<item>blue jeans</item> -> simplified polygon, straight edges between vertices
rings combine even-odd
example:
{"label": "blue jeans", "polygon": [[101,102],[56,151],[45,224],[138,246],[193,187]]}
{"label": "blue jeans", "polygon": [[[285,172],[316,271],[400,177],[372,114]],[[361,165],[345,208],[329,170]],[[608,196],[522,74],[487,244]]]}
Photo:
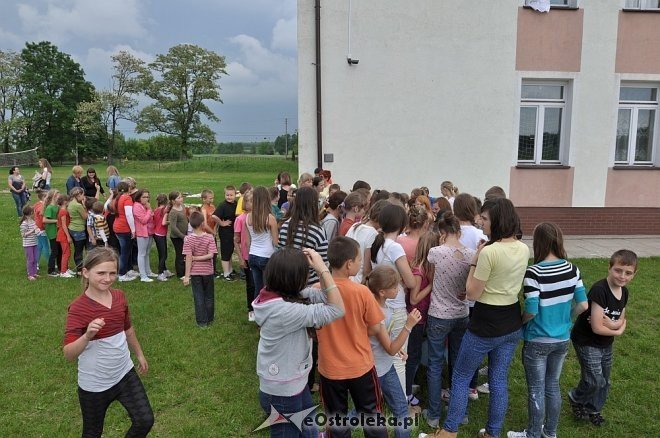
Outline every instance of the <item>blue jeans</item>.
{"label": "blue jeans", "polygon": [[22,210],[24,206],[27,202],[26,196],[26,192],[25,191],[18,193],[12,191],[12,196],[16,205],[17,210],[17,214],[19,218],[22,217]]}
{"label": "blue jeans", "polygon": [[568,350],[568,341],[553,343],[544,343],[525,341],[522,352],[523,363],[528,387],[528,426],[526,430],[528,438],[540,438],[544,423],[546,435],[555,437],[561,409],[560,377],[562,368]]}
{"label": "blue jeans", "polygon": [[604,348],[585,346],[581,346],[573,344],[580,364],[581,372],[581,377],[577,387],[570,391],[569,396],[576,403],[583,406],[590,413],[600,413],[606,401],[611,382],[610,377],[613,358],[613,354],[612,345]]}
{"label": "blue jeans", "polygon": [[409,420],[411,425],[407,425],[406,420],[409,416],[407,400],[400,383],[396,370],[392,364],[388,372],[379,378],[382,394],[394,417],[401,426],[395,428],[395,438],[406,438],[410,437],[410,432],[412,428],[412,420]]}
{"label": "blue jeans", "polygon": [[87,236],[86,231],[75,231],[68,229],[70,235],[73,241],[74,247],[74,262],[76,266],[76,271],[81,271],[83,262],[83,254],[87,241]]}
{"label": "blue jeans", "polygon": [[248,265],[252,273],[254,281],[254,291],[255,299],[260,292],[264,285],[263,274],[266,266],[269,260],[269,258],[257,256],[256,255],[250,254],[248,258]]}
{"label": "blue jeans", "polygon": [[[259,391],[259,398],[260,404],[266,415],[271,415],[272,407],[281,414],[291,414],[303,411],[314,406],[309,388],[305,387],[301,393],[291,396],[278,396],[272,395]],[[314,438],[318,438],[318,430],[315,425],[307,427],[303,425],[302,432],[292,423],[288,422],[270,426],[270,437],[275,438],[291,438],[295,437]],[[314,410],[306,418],[314,417]]]}
{"label": "blue jeans", "polygon": [[129,269],[131,257],[132,245],[131,233],[115,233],[120,245],[119,270],[119,275],[122,276],[126,274],[130,269]]}
{"label": "blue jeans", "polygon": [[486,427],[486,432],[493,437],[498,437],[503,424],[508,405],[508,375],[509,367],[517,345],[521,337],[522,328],[502,336],[489,338],[477,336],[468,330],[464,335],[453,372],[451,394],[448,413],[443,428],[448,431],[456,433],[465,413],[468,401],[468,387],[475,371],[480,365],[485,355],[488,355],[489,366],[488,381],[490,390],[488,416]]}
{"label": "blue jeans", "polygon": [[[442,404],[441,395],[442,374],[445,358],[445,345],[448,338],[450,348],[449,352],[450,358],[450,362],[456,364],[459,349],[466,331],[469,319],[467,317],[455,319],[440,319],[429,315],[427,322],[428,368],[427,372],[428,390],[428,419],[432,420],[436,420],[440,418]],[[467,389],[464,392],[467,397]],[[463,415],[460,416],[462,421]]]}

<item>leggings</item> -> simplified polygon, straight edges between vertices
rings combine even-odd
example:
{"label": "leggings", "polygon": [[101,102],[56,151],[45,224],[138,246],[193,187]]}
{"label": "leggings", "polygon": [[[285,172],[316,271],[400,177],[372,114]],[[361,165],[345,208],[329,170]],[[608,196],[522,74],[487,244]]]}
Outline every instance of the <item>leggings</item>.
{"label": "leggings", "polygon": [[50,239],[50,246],[51,250],[49,259],[48,264],[48,274],[52,273],[57,272],[56,267],[60,268],[59,267],[61,263],[61,252],[62,252],[60,243],[55,239]]}
{"label": "leggings", "polygon": [[183,253],[182,254],[183,248],[183,238],[179,238],[171,237],[171,240],[175,250],[175,271],[178,278],[184,277],[185,273],[185,261]]}
{"label": "leggings", "polygon": [[70,243],[67,241],[63,241],[65,242],[60,241],[60,247],[61,251],[60,253],[61,257],[60,268],[60,272],[63,273],[67,272],[69,265],[69,259],[71,254]]}
{"label": "leggings", "polygon": [[111,403],[116,400],[120,402],[128,412],[132,424],[125,437],[146,437],[154,424],[154,415],[144,388],[140,379],[133,368],[116,385],[102,392],[89,392],[78,387],[78,394],[83,420],[82,438],[101,437],[103,430],[106,412]]}

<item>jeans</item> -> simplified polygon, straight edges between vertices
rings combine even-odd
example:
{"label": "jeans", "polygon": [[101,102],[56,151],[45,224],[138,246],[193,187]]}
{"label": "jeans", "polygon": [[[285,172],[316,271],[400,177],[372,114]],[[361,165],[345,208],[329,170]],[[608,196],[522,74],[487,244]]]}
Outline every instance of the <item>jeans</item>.
{"label": "jeans", "polygon": [[431,420],[436,420],[440,418],[442,403],[441,396],[442,374],[445,358],[445,347],[446,341],[448,338],[450,347],[449,354],[452,358],[451,362],[456,364],[456,358],[464,335],[468,324],[468,317],[453,319],[441,319],[429,315],[427,323],[428,367],[427,371],[428,391],[428,418]]}
{"label": "jeans", "polygon": [[80,271],[82,268],[83,258],[83,254],[87,241],[87,236],[85,231],[75,231],[68,229],[69,233],[73,241],[74,247],[74,262],[76,266],[76,271]]}
{"label": "jeans", "polygon": [[166,265],[167,255],[167,237],[165,236],[154,235],[154,239],[157,250],[158,256],[158,274],[162,274],[167,269]]}
{"label": "jeans", "polygon": [[119,242],[120,247],[119,268],[119,276],[125,275],[130,269],[130,262],[131,258],[132,244],[131,233],[116,233],[117,238]]}
{"label": "jeans", "polygon": [[37,236],[37,266],[42,257],[46,259],[47,263],[50,258],[50,253],[51,253],[49,240],[47,235],[44,233]]}
{"label": "jeans", "polygon": [[590,413],[600,413],[606,401],[611,382],[610,376],[613,359],[613,354],[612,345],[603,348],[587,346],[581,346],[573,344],[580,364],[581,372],[581,377],[577,387],[570,391],[569,396],[575,403],[581,405]]}
{"label": "jeans", "polygon": [[138,253],[138,268],[140,275],[142,279],[148,278],[148,274],[152,274],[150,267],[150,251],[152,246],[153,240],[151,237],[137,237]]}
{"label": "jeans", "polygon": [[268,262],[269,258],[257,256],[257,255],[250,254],[248,258],[248,265],[252,273],[254,281],[254,293],[255,297],[253,299],[259,294],[264,285],[263,274],[266,266]]}
{"label": "jeans", "polygon": [[486,425],[486,432],[493,437],[498,437],[503,424],[508,405],[508,375],[509,367],[517,345],[521,337],[522,328],[503,336],[488,338],[478,336],[467,330],[463,338],[453,373],[449,407],[447,417],[444,423],[444,429],[450,432],[456,432],[465,414],[468,401],[468,387],[474,372],[480,365],[485,355],[487,354],[489,363],[488,380],[490,392],[489,400],[488,419]]}
{"label": "jeans", "polygon": [[389,371],[379,378],[381,389],[384,399],[393,415],[397,420],[401,426],[395,428],[395,438],[405,438],[410,437],[410,433],[412,428],[412,421],[410,426],[405,426],[409,423],[405,423],[407,417],[409,416],[407,399],[400,385],[399,378],[393,365]]}
{"label": "jeans", "polygon": [[12,196],[16,205],[17,212],[18,218],[22,217],[22,210],[24,206],[27,202],[26,192],[25,191],[18,193],[12,191]]}
{"label": "jeans", "polygon": [[559,382],[563,364],[568,350],[568,341],[553,343],[544,343],[525,341],[523,346],[522,355],[528,389],[528,426],[526,430],[529,438],[540,438],[544,423],[546,435],[555,437],[561,409],[561,396]]}
{"label": "jeans", "polygon": [[[259,391],[259,402],[266,415],[271,415],[273,408],[281,414],[291,414],[299,412],[312,407],[314,403],[307,387],[305,387],[301,393],[291,396],[278,396],[272,395]],[[318,431],[315,425],[307,427],[303,424],[302,432],[291,422],[276,424],[269,426],[270,437],[285,438],[293,437],[318,438]],[[314,418],[314,411],[311,411],[307,418]]]}
{"label": "jeans", "polygon": [[214,275],[210,274],[211,275],[191,275],[190,278],[194,302],[195,316],[197,324],[201,327],[206,326],[212,323],[214,319]]}
{"label": "jeans", "polygon": [[412,386],[414,383],[415,377],[421,361],[423,339],[426,326],[423,324],[416,324],[409,335],[408,340],[408,346],[407,350],[408,358],[406,362],[406,395],[412,395]]}

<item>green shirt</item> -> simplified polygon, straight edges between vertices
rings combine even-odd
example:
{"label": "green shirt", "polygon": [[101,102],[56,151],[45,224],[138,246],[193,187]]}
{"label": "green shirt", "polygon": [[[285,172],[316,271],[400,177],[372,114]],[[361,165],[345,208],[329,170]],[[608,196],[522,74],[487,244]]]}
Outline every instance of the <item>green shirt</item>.
{"label": "green shirt", "polygon": [[86,230],[86,222],[83,218],[84,211],[84,206],[79,203],[76,199],[72,199],[67,206],[67,210],[69,214],[71,219],[70,224],[68,228],[73,231],[81,232]]}
{"label": "green shirt", "polygon": [[[57,220],[57,215],[59,210],[59,206],[53,204],[46,206],[44,213],[44,217],[48,219],[53,219]],[[55,239],[57,234],[57,223],[44,223],[45,229],[47,236],[49,240]]]}

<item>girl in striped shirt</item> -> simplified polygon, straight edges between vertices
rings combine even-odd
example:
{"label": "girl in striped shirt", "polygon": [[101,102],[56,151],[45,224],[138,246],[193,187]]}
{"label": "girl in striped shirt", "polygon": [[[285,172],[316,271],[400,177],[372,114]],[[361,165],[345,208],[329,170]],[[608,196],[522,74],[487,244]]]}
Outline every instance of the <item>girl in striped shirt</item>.
{"label": "girl in striped shirt", "polygon": [[20,223],[20,230],[22,238],[22,244],[25,254],[28,280],[32,281],[36,280],[37,274],[37,229],[34,217],[33,207],[29,205],[25,205],[22,210],[22,215]]}

